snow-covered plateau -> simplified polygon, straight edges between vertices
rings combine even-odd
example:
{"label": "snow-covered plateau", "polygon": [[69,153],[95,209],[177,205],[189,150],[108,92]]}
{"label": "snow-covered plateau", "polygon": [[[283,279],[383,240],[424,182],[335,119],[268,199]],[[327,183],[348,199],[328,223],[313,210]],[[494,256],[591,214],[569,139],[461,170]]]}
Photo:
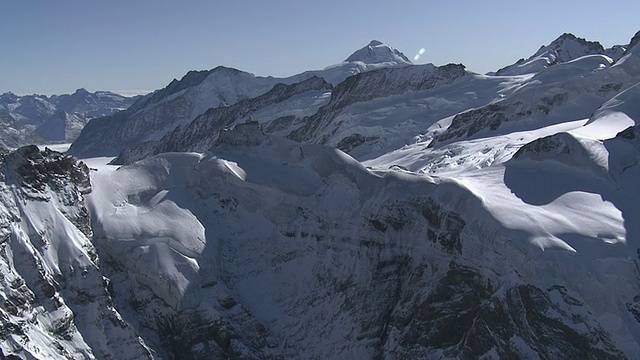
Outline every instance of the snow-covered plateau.
{"label": "snow-covered plateau", "polygon": [[192,72],[136,102],[126,110],[90,121],[66,154],[29,145],[0,155],[0,357],[28,359],[306,359],[310,358],[405,359],[632,359],[640,357],[640,172],[640,32],[627,44],[608,48],[566,33],[530,57],[491,74],[477,74],[460,65],[414,65],[400,52],[376,40],[336,65],[283,79],[265,78],[228,68]]}

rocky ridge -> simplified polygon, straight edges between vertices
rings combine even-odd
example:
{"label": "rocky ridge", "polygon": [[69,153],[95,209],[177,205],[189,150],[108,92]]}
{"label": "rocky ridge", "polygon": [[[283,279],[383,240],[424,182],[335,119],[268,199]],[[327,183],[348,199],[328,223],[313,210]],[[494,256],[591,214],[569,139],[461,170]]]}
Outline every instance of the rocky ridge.
{"label": "rocky ridge", "polygon": [[40,151],[36,146],[27,146],[13,152],[3,151],[1,156],[0,239],[0,265],[2,269],[0,299],[0,346],[3,356],[17,356],[21,358],[131,358],[150,357],[149,351],[112,305],[108,279],[103,277],[99,267],[99,258],[91,240],[93,234],[88,213],[83,196],[91,191],[88,166],[50,150]]}

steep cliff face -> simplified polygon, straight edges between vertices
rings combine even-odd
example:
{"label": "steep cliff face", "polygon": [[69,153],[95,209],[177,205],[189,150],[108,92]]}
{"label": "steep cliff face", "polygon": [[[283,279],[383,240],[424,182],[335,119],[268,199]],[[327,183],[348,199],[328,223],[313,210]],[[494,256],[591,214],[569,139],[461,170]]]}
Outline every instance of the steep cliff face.
{"label": "steep cliff face", "polygon": [[150,353],[135,333],[112,306],[111,297],[107,290],[108,280],[100,273],[98,256],[90,240],[92,236],[89,215],[82,196],[91,191],[88,167],[53,151],[40,152],[34,145],[10,152],[4,151],[1,156],[0,213],[0,267],[2,271],[0,297],[0,347],[4,356],[14,355],[23,358],[133,358],[149,357]]}

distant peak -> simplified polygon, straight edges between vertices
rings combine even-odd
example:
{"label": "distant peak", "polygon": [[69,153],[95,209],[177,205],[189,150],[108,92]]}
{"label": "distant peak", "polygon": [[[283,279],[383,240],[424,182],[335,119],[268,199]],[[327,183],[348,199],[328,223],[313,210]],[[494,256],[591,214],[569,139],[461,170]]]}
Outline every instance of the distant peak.
{"label": "distant peak", "polygon": [[541,46],[535,54],[526,59],[519,59],[516,63],[498,70],[495,75],[520,75],[528,73],[536,73],[556,64],[568,62],[587,55],[607,54],[604,48],[598,41],[589,41],[583,38],[578,37],[571,33],[564,33],[547,45]]}
{"label": "distant peak", "polygon": [[584,38],[578,37],[571,33],[564,33],[545,47],[546,49],[550,48],[556,50],[560,49],[565,48],[567,43],[573,43],[580,46],[589,53],[600,54],[604,53],[604,48],[599,42],[595,41],[589,41]]}
{"label": "distant peak", "polygon": [[367,64],[392,63],[401,64],[411,64],[411,61],[401,52],[377,40],[372,40],[368,45],[360,49],[355,52],[344,61],[349,62],[357,62],[355,61],[363,62]]}
{"label": "distant peak", "polygon": [[89,94],[89,92],[84,88],[80,88],[78,89],[73,93],[79,95]]}

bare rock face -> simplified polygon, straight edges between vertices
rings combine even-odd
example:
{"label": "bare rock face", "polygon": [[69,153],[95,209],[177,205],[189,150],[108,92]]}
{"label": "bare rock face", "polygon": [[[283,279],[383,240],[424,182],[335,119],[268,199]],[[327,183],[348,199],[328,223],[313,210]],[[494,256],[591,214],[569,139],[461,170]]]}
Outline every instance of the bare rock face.
{"label": "bare rock face", "polygon": [[259,122],[250,120],[244,123],[236,125],[233,129],[228,129],[221,131],[217,140],[217,144],[228,144],[234,146],[257,146],[262,143],[265,137]]}
{"label": "bare rock face", "polygon": [[139,358],[150,357],[150,353],[140,342],[134,331],[111,305],[111,297],[107,291],[108,281],[100,272],[98,255],[91,242],[93,234],[89,215],[83,196],[91,191],[88,167],[72,158],[50,150],[40,151],[36,146],[26,146],[12,152],[2,151],[0,156],[0,262],[2,289],[0,295],[0,341],[3,357],[17,356],[23,358]]}

